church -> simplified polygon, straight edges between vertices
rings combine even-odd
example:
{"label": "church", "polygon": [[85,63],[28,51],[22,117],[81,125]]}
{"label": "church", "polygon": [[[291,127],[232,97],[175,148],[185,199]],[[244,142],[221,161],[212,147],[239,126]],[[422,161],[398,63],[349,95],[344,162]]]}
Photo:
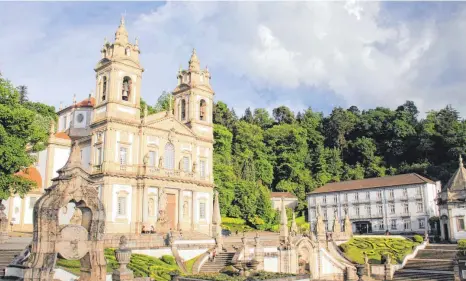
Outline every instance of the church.
{"label": "church", "polygon": [[[133,43],[129,41],[124,19],[122,18],[113,43],[106,41],[100,50],[101,58],[94,69],[96,74],[95,95],[81,102],[74,100],[72,105],[59,110],[57,131],[52,127],[48,148],[36,155],[37,163],[19,174],[36,181],[38,187],[23,198],[17,196],[3,202],[13,231],[32,231],[32,210],[35,202],[68,159],[72,144],[76,145],[81,154],[81,166],[99,185],[98,193],[107,213],[106,233],[141,233],[142,229],[159,231],[180,230],[211,234],[211,222],[213,207],[213,127],[212,118],[214,93],[210,84],[211,77],[208,69],[202,69],[194,49],[187,69],[180,69],[176,76],[178,85],[172,90],[173,100],[168,111],[147,115],[147,108],[141,108],[140,101],[143,69],[139,59],[140,51],[137,40]],[[74,207],[62,209],[63,217],[70,218],[75,212]]]}

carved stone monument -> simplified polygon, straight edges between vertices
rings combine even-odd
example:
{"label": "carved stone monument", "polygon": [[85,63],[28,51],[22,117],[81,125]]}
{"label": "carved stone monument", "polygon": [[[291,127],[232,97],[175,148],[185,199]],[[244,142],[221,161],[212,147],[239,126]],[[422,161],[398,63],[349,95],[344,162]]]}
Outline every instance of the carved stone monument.
{"label": "carved stone monument", "polygon": [[[16,265],[22,265],[24,280],[29,281],[52,281],[58,253],[66,259],[75,260],[80,260],[81,266],[80,281],[104,281],[106,277],[106,262],[104,257],[103,238],[105,227],[105,212],[104,207],[98,197],[97,184],[90,179],[88,173],[81,168],[80,161],[80,150],[78,144],[74,141],[70,157],[65,166],[58,171],[59,176],[52,180],[53,184],[38,200],[34,207],[33,216],[34,230],[32,244],[29,248],[25,250],[20,260],[16,260]],[[82,213],[81,225],[60,225],[58,215],[61,208],[66,206],[72,201]]]}
{"label": "carved stone monument", "polygon": [[0,243],[5,243],[8,238],[8,219],[4,211],[6,209],[2,202],[0,202]]}

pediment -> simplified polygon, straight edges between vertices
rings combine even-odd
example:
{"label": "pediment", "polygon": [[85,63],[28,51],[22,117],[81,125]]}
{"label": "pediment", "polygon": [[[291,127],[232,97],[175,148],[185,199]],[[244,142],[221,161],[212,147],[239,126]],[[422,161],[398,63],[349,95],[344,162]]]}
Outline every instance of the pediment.
{"label": "pediment", "polygon": [[196,134],[188,127],[174,118],[175,117],[173,117],[168,116],[163,118],[147,123],[147,127],[154,129],[158,129],[167,131],[172,131],[176,134],[186,135],[189,136],[196,137]]}

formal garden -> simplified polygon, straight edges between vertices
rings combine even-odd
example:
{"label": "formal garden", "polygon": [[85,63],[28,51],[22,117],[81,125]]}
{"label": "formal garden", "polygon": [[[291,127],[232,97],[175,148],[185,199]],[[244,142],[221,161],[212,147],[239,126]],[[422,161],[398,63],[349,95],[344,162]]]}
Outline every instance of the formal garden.
{"label": "formal garden", "polygon": [[347,242],[340,245],[340,248],[346,257],[354,263],[364,264],[364,253],[366,254],[371,264],[380,264],[383,255],[390,255],[392,264],[397,264],[402,263],[403,258],[407,255],[413,252],[414,248],[423,242],[423,237],[416,234],[412,240],[400,237],[386,237],[388,236],[380,237],[353,237]]}

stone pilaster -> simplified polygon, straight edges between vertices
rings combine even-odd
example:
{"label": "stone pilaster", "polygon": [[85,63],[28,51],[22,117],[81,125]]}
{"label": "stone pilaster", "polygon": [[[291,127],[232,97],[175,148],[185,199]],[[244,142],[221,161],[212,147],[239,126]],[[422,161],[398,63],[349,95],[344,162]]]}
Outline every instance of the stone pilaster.
{"label": "stone pilaster", "polygon": [[286,242],[289,234],[288,231],[288,221],[287,217],[285,204],[284,202],[284,198],[282,198],[281,203],[281,211],[280,230],[280,241],[282,242]]}
{"label": "stone pilaster", "polygon": [[258,271],[260,271],[264,269],[264,248],[260,240],[260,238],[257,234],[255,238],[255,243],[254,258],[257,262],[258,263],[257,268]]}

